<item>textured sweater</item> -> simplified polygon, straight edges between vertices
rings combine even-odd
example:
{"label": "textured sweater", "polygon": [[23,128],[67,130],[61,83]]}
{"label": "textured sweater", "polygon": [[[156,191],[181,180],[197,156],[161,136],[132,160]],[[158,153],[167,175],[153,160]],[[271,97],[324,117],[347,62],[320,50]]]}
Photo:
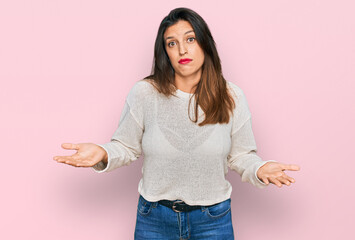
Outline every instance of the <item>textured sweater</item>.
{"label": "textured sweater", "polygon": [[211,205],[230,198],[232,190],[231,184],[225,177],[229,168],[235,171],[240,175],[243,182],[248,182],[257,187],[262,188],[267,186],[256,175],[258,169],[267,162],[276,160],[263,161],[256,153],[257,149],[252,129],[252,121],[247,101],[242,89],[232,82],[227,81],[227,87],[231,90],[236,106],[228,124],[208,124],[201,127],[196,125],[204,120],[204,114],[199,105],[199,115],[198,122],[194,123],[189,119],[188,110],[189,98],[192,97],[190,108],[190,116],[194,121],[194,103],[195,97],[191,94],[177,89],[175,96],[168,97],[158,92],[147,80],[140,80],[134,84],[127,96],[119,121],[118,127],[112,137],[110,142],[98,145],[105,149],[108,155],[108,165],[101,162],[92,167],[98,173],[108,172],[122,166],[127,165],[136,160],[142,155],[143,159],[142,175],[138,187],[138,192],[149,201],[158,201],[164,199],[173,200],[180,199],[191,205]]}

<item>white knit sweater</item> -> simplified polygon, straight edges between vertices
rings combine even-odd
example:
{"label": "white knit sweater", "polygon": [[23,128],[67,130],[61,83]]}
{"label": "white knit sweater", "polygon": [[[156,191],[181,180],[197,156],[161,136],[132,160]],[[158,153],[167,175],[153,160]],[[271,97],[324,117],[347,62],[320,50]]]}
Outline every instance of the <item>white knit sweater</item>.
{"label": "white knit sweater", "polygon": [[[103,144],[97,144],[105,149],[108,154],[108,163],[106,167],[101,161],[92,168],[99,173],[108,172],[124,165],[128,165],[143,155],[142,177],[139,183],[138,192],[149,201],[158,201],[164,199],[173,200],[180,199],[191,205],[211,205],[230,198],[232,190],[231,183],[224,178],[229,168],[240,174],[243,182],[248,182],[260,188],[268,186],[257,178],[256,173],[259,168],[267,162],[276,160],[263,161],[256,153],[257,149],[252,129],[251,115],[246,98],[242,90],[234,83],[227,81],[227,85],[232,91],[236,106],[228,124],[210,124],[200,127],[188,118],[188,103],[191,95],[190,117],[194,120],[194,95],[178,90],[175,96],[166,97],[159,93],[147,80],[140,80],[134,84],[128,95],[120,118],[118,127],[112,136],[111,141]],[[199,106],[199,116],[198,123],[202,122],[205,115]]]}

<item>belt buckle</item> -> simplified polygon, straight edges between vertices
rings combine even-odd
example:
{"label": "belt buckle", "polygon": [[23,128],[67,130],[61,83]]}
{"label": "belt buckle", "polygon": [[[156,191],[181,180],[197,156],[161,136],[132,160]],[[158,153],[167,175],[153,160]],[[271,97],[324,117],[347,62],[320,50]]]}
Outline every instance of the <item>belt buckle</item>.
{"label": "belt buckle", "polygon": [[184,201],[180,200],[178,200],[174,202],[172,208],[173,211],[178,212],[183,212],[175,209],[175,206],[176,208],[175,203],[181,203]]}

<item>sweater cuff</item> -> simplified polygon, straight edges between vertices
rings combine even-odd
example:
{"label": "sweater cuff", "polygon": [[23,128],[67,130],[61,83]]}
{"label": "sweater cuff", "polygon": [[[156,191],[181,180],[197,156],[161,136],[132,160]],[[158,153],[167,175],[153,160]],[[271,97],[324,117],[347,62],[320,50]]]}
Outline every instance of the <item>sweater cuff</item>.
{"label": "sweater cuff", "polygon": [[268,162],[278,162],[275,160],[266,160],[268,161],[263,161],[261,165],[258,167],[257,168],[255,172],[255,177],[258,183],[259,183],[258,186],[260,188],[264,188],[269,185],[266,184],[261,180],[257,177],[257,173],[260,167],[261,167],[267,163]]}
{"label": "sweater cuff", "polygon": [[109,168],[111,164],[109,151],[108,151],[106,147],[105,149],[105,144],[95,144],[101,147],[107,152],[108,158],[108,163],[106,164],[101,161],[96,164],[97,165],[92,166],[92,168],[95,172],[100,173],[106,172]]}

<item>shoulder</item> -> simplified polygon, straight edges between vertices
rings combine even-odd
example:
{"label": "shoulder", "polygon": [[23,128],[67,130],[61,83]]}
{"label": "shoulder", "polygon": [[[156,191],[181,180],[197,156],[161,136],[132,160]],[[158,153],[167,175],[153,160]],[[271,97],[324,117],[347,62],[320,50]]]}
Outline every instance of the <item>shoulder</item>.
{"label": "shoulder", "polygon": [[227,87],[229,91],[232,95],[234,99],[238,101],[239,99],[244,98],[245,98],[245,96],[243,90],[236,84],[230,81],[226,81],[227,83]]}
{"label": "shoulder", "polygon": [[239,118],[244,119],[244,117],[240,117],[241,116],[245,116],[247,117],[251,115],[248,102],[243,90],[237,85],[236,84],[229,81],[227,81],[229,88],[230,89],[236,104],[235,109],[236,113],[239,115]]}
{"label": "shoulder", "polygon": [[154,94],[154,88],[150,80],[144,79],[142,79],[134,83],[130,90],[128,94],[128,98],[133,99],[143,99],[150,96],[150,95]]}
{"label": "shoulder", "polygon": [[140,93],[147,92],[151,91],[153,87],[152,82],[150,79],[142,79],[136,82],[135,82],[131,89],[131,92],[135,92]]}

